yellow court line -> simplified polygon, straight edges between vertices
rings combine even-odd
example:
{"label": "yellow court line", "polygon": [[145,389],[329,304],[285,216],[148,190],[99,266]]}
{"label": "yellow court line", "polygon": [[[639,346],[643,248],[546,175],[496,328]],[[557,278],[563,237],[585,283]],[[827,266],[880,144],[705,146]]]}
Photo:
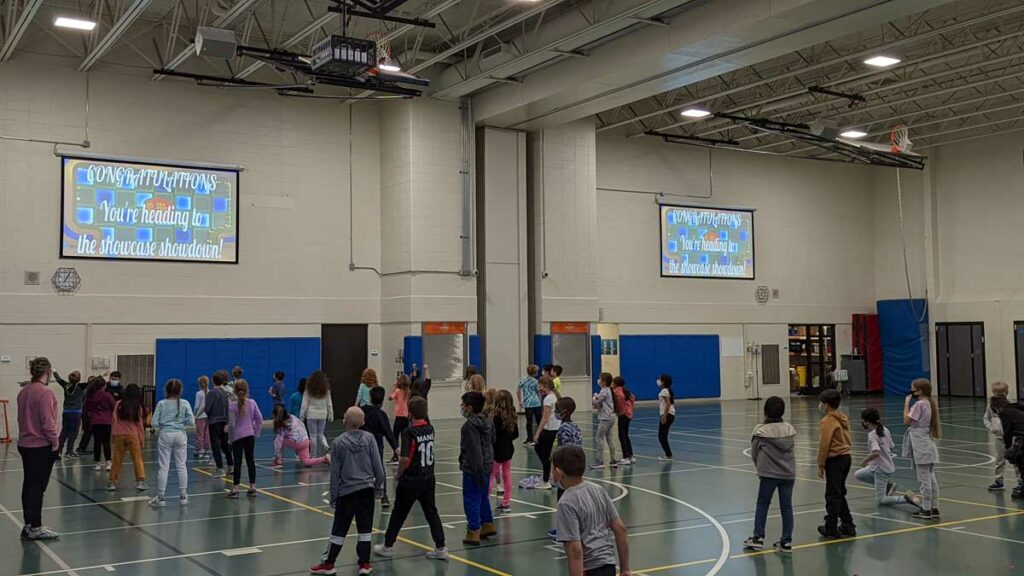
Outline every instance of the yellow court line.
{"label": "yellow court line", "polygon": [[[258,493],[265,495],[271,498],[303,508],[307,510],[321,514],[330,518],[335,516],[331,513],[295,500],[257,488]],[[450,559],[487,572],[496,576],[512,576],[512,575],[496,569],[456,555],[449,553]],[[434,548],[409,539],[399,535],[398,541],[423,550],[430,551]],[[199,468],[192,469],[213,479],[213,475],[207,471]],[[382,534],[385,532],[375,528],[373,532],[378,534]],[[221,479],[227,483],[232,481],[225,477]]]}
{"label": "yellow court line", "polygon": [[699,560],[676,564],[662,566],[641,570],[634,570],[631,572],[635,575],[643,575],[651,573],[687,567],[716,562],[717,558],[711,558],[709,559]]}

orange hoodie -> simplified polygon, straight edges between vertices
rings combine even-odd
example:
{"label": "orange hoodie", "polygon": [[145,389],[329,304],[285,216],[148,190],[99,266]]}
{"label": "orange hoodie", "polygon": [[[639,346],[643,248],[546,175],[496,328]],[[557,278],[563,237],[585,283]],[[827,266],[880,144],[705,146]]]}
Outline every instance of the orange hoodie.
{"label": "orange hoodie", "polygon": [[838,411],[834,411],[826,414],[820,423],[820,441],[818,459],[818,469],[824,469],[827,458],[844,455],[849,455],[851,451],[851,437],[849,421],[846,415]]}

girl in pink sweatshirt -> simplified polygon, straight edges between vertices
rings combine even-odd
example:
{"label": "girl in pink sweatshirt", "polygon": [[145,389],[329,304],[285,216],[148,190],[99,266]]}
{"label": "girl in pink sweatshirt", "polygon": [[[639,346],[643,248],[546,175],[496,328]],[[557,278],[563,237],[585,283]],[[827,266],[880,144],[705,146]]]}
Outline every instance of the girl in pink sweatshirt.
{"label": "girl in pink sweatshirt", "polygon": [[282,448],[287,448],[295,450],[302,464],[307,467],[316,466],[325,463],[330,464],[330,455],[326,453],[324,457],[310,458],[310,439],[304,424],[296,417],[289,414],[283,405],[275,405],[273,412],[275,438],[274,442],[275,456],[273,466],[282,466]]}

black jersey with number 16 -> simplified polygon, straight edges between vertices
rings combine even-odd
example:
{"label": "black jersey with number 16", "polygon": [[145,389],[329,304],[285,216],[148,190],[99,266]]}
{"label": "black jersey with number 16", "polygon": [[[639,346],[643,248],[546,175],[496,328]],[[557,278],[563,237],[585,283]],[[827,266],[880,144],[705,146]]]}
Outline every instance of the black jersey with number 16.
{"label": "black jersey with number 16", "polygon": [[414,421],[411,426],[403,431],[401,435],[401,452],[402,458],[408,458],[409,462],[403,473],[401,481],[418,481],[434,479],[434,450],[435,432],[433,426],[425,421]]}

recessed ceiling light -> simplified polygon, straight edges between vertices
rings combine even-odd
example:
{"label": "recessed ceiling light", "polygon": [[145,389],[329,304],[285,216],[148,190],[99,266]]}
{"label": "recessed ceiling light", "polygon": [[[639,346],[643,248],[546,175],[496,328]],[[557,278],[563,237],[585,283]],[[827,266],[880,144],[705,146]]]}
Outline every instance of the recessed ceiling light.
{"label": "recessed ceiling light", "polygon": [[692,118],[703,118],[711,115],[711,112],[703,109],[695,108],[691,108],[683,111],[680,113],[684,116]]}
{"label": "recessed ceiling light", "polygon": [[840,135],[841,137],[853,139],[858,139],[867,136],[867,133],[861,130],[855,129],[844,130]]}
{"label": "recessed ceiling light", "polygon": [[871,66],[880,67],[888,67],[899,63],[902,61],[896,58],[880,55],[879,56],[875,56],[865,60],[864,63]]}
{"label": "recessed ceiling light", "polygon": [[58,17],[53,24],[58,27],[87,31],[92,31],[96,26],[96,22],[82,19],[62,17]]}

